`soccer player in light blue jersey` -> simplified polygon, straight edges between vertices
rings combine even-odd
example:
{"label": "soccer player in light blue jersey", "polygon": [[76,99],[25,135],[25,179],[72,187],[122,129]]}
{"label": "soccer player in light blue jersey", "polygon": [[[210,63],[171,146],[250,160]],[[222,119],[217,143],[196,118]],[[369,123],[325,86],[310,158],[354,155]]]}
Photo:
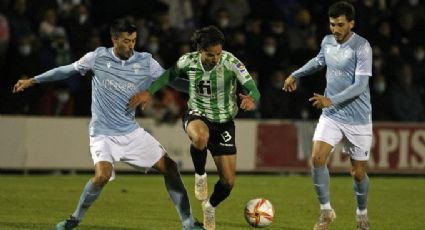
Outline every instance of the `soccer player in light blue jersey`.
{"label": "soccer player in light blue jersey", "polygon": [[[75,63],[53,69],[33,78],[18,81],[15,85],[13,91],[19,92],[36,84],[64,79],[78,73],[85,75],[89,70],[94,73],[92,80],[92,117],[89,130],[91,155],[95,166],[95,175],[87,182],[75,211],[69,218],[55,225],[57,230],[67,230],[75,228],[80,224],[87,210],[98,197],[106,184],[115,177],[114,168],[115,162],[124,162],[140,170],[147,170],[152,167],[164,175],[165,184],[170,197],[176,208],[181,220],[184,229],[203,229],[194,222],[187,192],[182,181],[175,162],[167,156],[166,151],[156,139],[138,125],[135,119],[135,110],[128,106],[131,97],[140,91],[146,90],[165,70],[152,58],[151,54],[143,52],[135,52],[134,48],[137,36],[136,27],[129,21],[125,19],[117,19],[112,23],[110,31],[113,44],[112,48],[99,47],[94,51],[88,53]],[[150,228],[155,229],[152,225]]]}
{"label": "soccer player in light blue jersey", "polygon": [[332,35],[324,36],[319,54],[289,76],[284,83],[283,89],[289,93],[297,89],[297,79],[320,70],[326,68],[326,77],[327,83],[324,95],[316,94],[309,99],[315,107],[322,110],[322,114],[317,125],[313,139],[312,162],[312,176],[320,204],[320,213],[318,221],[313,229],[328,229],[329,225],[336,217],[335,213],[330,204],[329,191],[329,173],[326,163],[331,152],[336,144],[343,140],[345,152],[349,154],[352,166],[351,173],[354,178],[354,189],[357,202],[356,218],[357,228],[362,230],[370,229],[367,213],[367,204],[369,181],[366,171],[372,140],[372,128],[370,95],[368,83],[372,72],[372,50],[367,40],[359,35],[353,32],[355,11],[353,6],[346,2],[338,2],[329,7],[330,28]]}

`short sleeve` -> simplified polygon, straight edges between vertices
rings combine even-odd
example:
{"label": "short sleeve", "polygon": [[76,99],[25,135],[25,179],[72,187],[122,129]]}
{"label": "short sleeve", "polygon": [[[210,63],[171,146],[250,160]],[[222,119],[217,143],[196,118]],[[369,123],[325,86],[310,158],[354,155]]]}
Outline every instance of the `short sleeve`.
{"label": "short sleeve", "polygon": [[73,65],[74,69],[78,71],[82,75],[84,75],[93,68],[95,62],[96,52],[95,50],[94,52],[90,52],[86,54],[77,61],[73,63]]}
{"label": "short sleeve", "polygon": [[356,63],[355,75],[361,75],[372,76],[372,51],[369,43],[365,42],[364,44],[359,47],[356,51],[357,65]]}

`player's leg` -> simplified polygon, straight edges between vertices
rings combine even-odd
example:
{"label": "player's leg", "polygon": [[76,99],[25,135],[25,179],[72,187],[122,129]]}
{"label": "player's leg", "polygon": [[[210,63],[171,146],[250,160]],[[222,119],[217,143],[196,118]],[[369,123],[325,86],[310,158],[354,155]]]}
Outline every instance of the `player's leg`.
{"label": "player's leg", "polygon": [[365,125],[358,125],[352,126],[346,125],[345,130],[346,135],[348,142],[344,146],[344,152],[350,153],[352,167],[351,172],[353,179],[353,186],[357,203],[356,215],[357,229],[362,230],[366,230],[370,229],[370,225],[368,220],[367,211],[367,207],[369,184],[369,178],[367,174],[367,162],[370,156],[370,150],[372,143],[372,124],[367,124]]}
{"label": "player's leg", "polygon": [[187,124],[185,130],[191,140],[190,152],[195,171],[195,198],[201,201],[208,199],[207,175],[205,171],[205,167],[207,158],[207,147],[209,139],[209,129],[205,122],[198,117],[189,115],[186,119],[185,123]]}
{"label": "player's leg", "polygon": [[121,158],[124,162],[129,164],[137,169],[145,169],[153,167],[164,175],[164,179],[167,191],[176,208],[182,222],[184,229],[198,229],[193,224],[193,218],[187,193],[179,173],[175,162],[166,155],[166,151],[157,140],[144,130],[141,128],[125,136],[124,140],[128,142],[122,150],[123,154]]}
{"label": "player's leg", "polygon": [[314,141],[313,146],[312,157],[312,161],[313,167],[311,171],[314,185],[315,189],[320,205],[320,212],[318,220],[314,226],[314,229],[317,230],[328,229],[329,224],[333,221],[336,217],[335,213],[331,206],[330,201],[329,191],[330,177],[328,169],[326,163],[329,155],[333,148],[333,146],[325,142],[321,141]]}
{"label": "player's leg", "polygon": [[330,178],[329,171],[327,167],[327,160],[333,148],[342,138],[342,133],[339,128],[337,123],[330,119],[329,118],[321,117],[315,131],[313,139],[312,160],[312,167],[311,172],[314,186],[320,205],[320,212],[318,220],[314,226],[314,229],[327,229],[329,225],[336,217],[335,213],[330,203],[330,194],[329,190]]}
{"label": "player's leg", "polygon": [[229,196],[233,188],[235,180],[236,162],[236,155],[234,154],[232,155],[221,155],[213,157],[218,170],[219,178],[214,187],[214,190],[209,199],[204,201],[202,204],[204,215],[204,228],[208,230],[215,230],[215,208],[224,200]]}
{"label": "player's leg", "polygon": [[366,172],[367,168],[367,161],[358,161],[351,159],[352,166],[352,170],[351,172],[354,179],[353,185],[355,193],[357,204],[356,216],[357,226],[358,230],[366,230],[370,229],[370,226],[367,215],[367,204],[368,198],[369,182],[369,178]]}
{"label": "player's leg", "polygon": [[106,185],[110,178],[112,174],[113,168],[111,163],[106,161],[100,161],[95,164],[95,176],[88,181],[83,190],[76,208],[73,214],[67,219],[61,222],[56,225],[56,230],[67,230],[72,229],[78,226],[81,222],[85,214],[89,208],[98,197],[100,194],[102,189]]}
{"label": "player's leg", "polygon": [[166,155],[165,155],[152,167],[154,168],[164,175],[164,180],[168,193],[178,212],[184,228],[186,229],[190,229],[194,227],[194,221],[187,192],[182,180],[176,164],[173,160]]}

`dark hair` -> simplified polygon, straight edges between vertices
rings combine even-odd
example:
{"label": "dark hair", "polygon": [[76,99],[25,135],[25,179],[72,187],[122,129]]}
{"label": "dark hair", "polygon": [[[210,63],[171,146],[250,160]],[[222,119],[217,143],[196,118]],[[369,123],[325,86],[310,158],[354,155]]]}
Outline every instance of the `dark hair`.
{"label": "dark hair", "polygon": [[137,29],[135,25],[129,20],[125,18],[118,18],[120,19],[115,19],[112,23],[110,29],[110,35],[115,37],[119,36],[120,33],[125,32],[132,33],[137,31]]}
{"label": "dark hair", "polygon": [[340,16],[346,16],[347,20],[350,21],[354,20],[355,16],[355,10],[352,4],[349,3],[344,1],[339,1],[341,2],[337,2],[330,6],[328,12],[329,17],[336,18]]}
{"label": "dark hair", "polygon": [[222,44],[220,45],[224,45],[225,39],[224,34],[216,27],[211,25],[211,26],[204,27],[198,30],[196,30],[191,39],[191,40],[193,44],[196,48],[198,50],[202,49],[204,50],[212,46]]}

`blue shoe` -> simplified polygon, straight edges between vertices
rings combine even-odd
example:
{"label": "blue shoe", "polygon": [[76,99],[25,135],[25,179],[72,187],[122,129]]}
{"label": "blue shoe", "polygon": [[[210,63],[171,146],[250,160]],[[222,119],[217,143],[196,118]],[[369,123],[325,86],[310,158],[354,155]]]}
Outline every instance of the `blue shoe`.
{"label": "blue shoe", "polygon": [[71,216],[69,218],[65,220],[60,222],[56,225],[55,230],[70,230],[76,228],[79,224],[79,222],[75,217]]}

